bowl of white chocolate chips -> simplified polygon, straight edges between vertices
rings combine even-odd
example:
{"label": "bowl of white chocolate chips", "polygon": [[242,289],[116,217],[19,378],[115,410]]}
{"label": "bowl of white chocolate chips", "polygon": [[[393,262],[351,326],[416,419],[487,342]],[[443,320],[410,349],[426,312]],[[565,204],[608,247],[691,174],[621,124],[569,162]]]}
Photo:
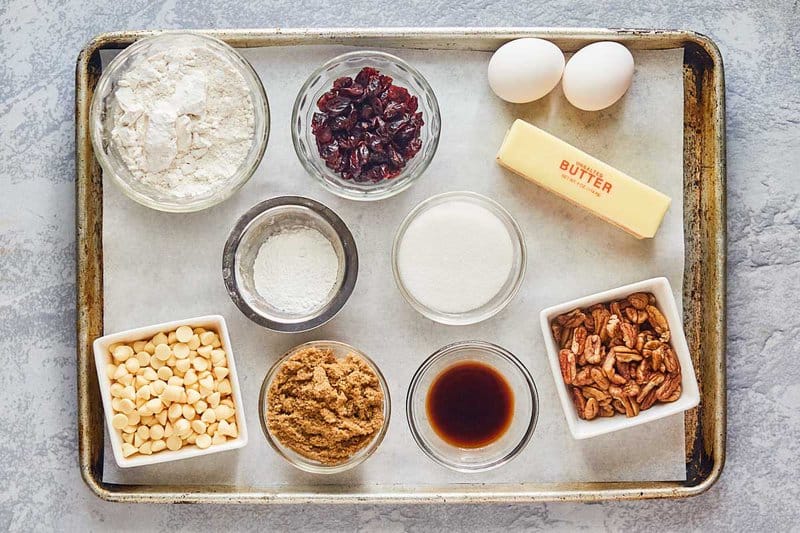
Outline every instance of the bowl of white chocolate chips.
{"label": "bowl of white chocolate chips", "polygon": [[240,391],[227,328],[223,316],[211,315],[139,328],[100,337],[93,344],[98,380],[114,457],[119,467],[131,467],[165,462],[240,448],[248,442]]}

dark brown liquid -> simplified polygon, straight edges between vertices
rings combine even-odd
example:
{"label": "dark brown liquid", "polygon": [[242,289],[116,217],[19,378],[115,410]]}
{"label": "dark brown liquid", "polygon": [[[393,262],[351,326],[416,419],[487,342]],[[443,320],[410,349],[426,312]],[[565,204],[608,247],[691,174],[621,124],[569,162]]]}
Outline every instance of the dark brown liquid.
{"label": "dark brown liquid", "polygon": [[477,448],[490,444],[502,436],[511,424],[514,402],[513,392],[503,376],[491,366],[475,361],[465,361],[446,369],[435,378],[427,394],[426,407],[428,418],[435,432],[444,440],[452,445],[464,448]]}

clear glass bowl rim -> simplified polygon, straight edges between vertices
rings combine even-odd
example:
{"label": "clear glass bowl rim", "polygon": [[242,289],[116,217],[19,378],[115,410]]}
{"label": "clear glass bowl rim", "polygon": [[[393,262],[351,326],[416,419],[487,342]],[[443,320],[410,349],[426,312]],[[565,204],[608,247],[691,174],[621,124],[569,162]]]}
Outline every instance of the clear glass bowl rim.
{"label": "clear glass bowl rim", "polygon": [[[422,363],[413,376],[409,386],[406,398],[406,417],[412,437],[424,454],[437,463],[448,468],[459,472],[470,473],[484,472],[501,466],[509,462],[523,451],[531,439],[537,425],[539,412],[539,403],[538,390],[530,373],[518,358],[509,351],[500,346],[489,342],[477,340],[467,340],[452,343],[444,346],[434,352]],[[525,432],[514,448],[503,456],[488,463],[476,466],[469,466],[449,460],[436,452],[428,445],[418,429],[418,425],[412,406],[414,400],[420,392],[427,394],[427,391],[418,392],[418,387],[423,377],[437,360],[464,349],[486,352],[504,359],[517,369],[523,377],[530,395],[533,414]]]}
{"label": "clear glass bowl rim", "polygon": [[[407,303],[413,308],[424,316],[434,321],[447,325],[468,325],[478,323],[494,316],[505,308],[513,299],[519,291],[525,276],[527,265],[527,248],[524,235],[521,228],[512,215],[498,202],[481,194],[469,191],[450,191],[432,196],[422,201],[412,208],[399,225],[393,240],[391,254],[392,271],[396,286]],[[418,301],[406,288],[399,273],[398,260],[398,251],[400,242],[411,222],[434,202],[457,199],[465,198],[486,204],[502,218],[506,219],[513,230],[511,238],[517,241],[520,249],[519,268],[515,264],[513,269],[518,271],[513,284],[507,295],[493,307],[484,306],[462,313],[443,313],[427,306]]]}
{"label": "clear glass bowl rim", "polygon": [[[374,454],[384,439],[388,429],[391,416],[391,401],[389,388],[384,376],[375,362],[363,352],[344,342],[328,340],[316,340],[297,345],[286,352],[271,366],[265,377],[260,389],[258,404],[260,425],[267,441],[278,454],[295,467],[306,472],[318,474],[332,474],[344,472],[357,466]],[[302,349],[317,346],[332,346],[332,345],[354,353],[363,358],[375,373],[378,378],[384,399],[384,421],[380,431],[375,435],[370,443],[345,462],[337,465],[323,465],[305,458],[295,452],[296,458],[286,453],[277,439],[272,436],[266,421],[266,411],[268,390],[271,383],[283,363],[293,354]]]}
{"label": "clear glass bowl rim", "polygon": [[[140,204],[159,211],[179,213],[196,212],[216,205],[228,199],[249,181],[263,159],[271,131],[270,123],[271,117],[268,98],[262,82],[252,65],[231,46],[217,38],[197,32],[181,30],[167,30],[137,40],[118,53],[103,71],[93,92],[89,119],[92,148],[96,159],[103,170],[126,196]],[[256,116],[260,107],[263,114],[263,124],[260,129],[257,122],[255,129],[254,146],[234,176],[227,182],[225,186],[202,200],[188,201],[184,204],[179,201],[167,204],[154,199],[133,189],[124,179],[119,176],[116,167],[124,168],[124,164],[113,162],[103,147],[103,128],[100,118],[103,111],[103,99],[97,97],[106,91],[113,75],[117,75],[126,59],[150,43],[160,40],[181,37],[189,37],[204,41],[214,46],[216,51],[225,53],[237,67],[243,76],[252,80],[257,90],[250,93]]]}
{"label": "clear glass bowl rim", "polygon": [[[336,195],[350,200],[365,201],[381,200],[396,195],[410,187],[428,168],[437,152],[441,133],[441,113],[436,95],[426,78],[414,67],[401,58],[386,52],[375,50],[358,50],[341,54],[328,60],[315,70],[306,80],[299,91],[293,106],[291,121],[292,142],[298,159],[308,174],[316,180],[327,190]],[[431,111],[434,115],[433,123],[437,126],[431,130],[429,156],[420,163],[413,174],[403,175],[405,171],[393,179],[393,185],[378,191],[365,190],[357,192],[353,192],[340,187],[337,182],[326,179],[308,158],[300,146],[308,144],[298,134],[296,126],[300,118],[300,108],[303,98],[307,95],[312,84],[332,66],[354,58],[369,58],[375,57],[401,65],[416,78],[431,101]],[[308,152],[318,158],[315,146],[307,146]]]}

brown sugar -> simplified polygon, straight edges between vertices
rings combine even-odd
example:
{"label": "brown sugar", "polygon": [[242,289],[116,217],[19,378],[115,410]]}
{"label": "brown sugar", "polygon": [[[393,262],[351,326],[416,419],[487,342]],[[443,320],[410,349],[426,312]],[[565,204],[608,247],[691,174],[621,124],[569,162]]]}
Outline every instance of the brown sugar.
{"label": "brown sugar", "polygon": [[272,435],[283,445],[303,456],[326,465],[335,465],[346,461],[369,443],[384,424],[383,394],[378,377],[363,358],[353,352],[338,360],[331,349],[310,347],[294,354],[280,367],[268,391],[267,424]]}

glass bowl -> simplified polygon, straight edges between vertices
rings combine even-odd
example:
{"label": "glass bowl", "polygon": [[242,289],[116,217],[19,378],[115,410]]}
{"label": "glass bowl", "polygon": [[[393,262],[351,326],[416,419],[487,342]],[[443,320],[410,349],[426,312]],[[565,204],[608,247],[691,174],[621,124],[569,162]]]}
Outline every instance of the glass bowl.
{"label": "glass bowl", "polygon": [[[239,219],[230,234],[224,247],[222,266],[224,282],[229,296],[241,311],[254,322],[271,330],[286,332],[297,332],[306,331],[322,325],[330,320],[343,308],[353,291],[358,273],[358,252],[351,232],[338,215],[326,206],[312,199],[294,196],[271,198],[254,206]],[[323,305],[304,314],[292,314],[274,307],[256,291],[253,274],[254,264],[261,245],[271,236],[280,232],[299,228],[314,228],[329,240],[338,258],[339,267],[336,281]]]}
{"label": "glass bowl", "polygon": [[[341,55],[330,60],[317,69],[308,79],[300,89],[293,108],[291,130],[294,147],[300,161],[308,173],[317,180],[329,191],[344,198],[366,201],[383,199],[397,194],[411,186],[424,172],[432,161],[438,146],[441,128],[441,119],[438,103],[430,84],[417,70],[398,57],[379,51],[357,51]],[[418,110],[422,112],[425,123],[420,133],[423,148],[408,161],[402,172],[396,177],[378,182],[359,183],[341,178],[338,173],[328,168],[318,153],[315,138],[311,130],[312,115],[317,111],[316,103],[323,94],[331,89],[334,80],[343,76],[354,77],[362,68],[367,66],[377,68],[381,73],[392,77],[397,85],[407,88],[410,93],[418,98],[419,106]]]}
{"label": "glass bowl", "polygon": [[[488,319],[502,310],[518,292],[525,274],[527,257],[526,244],[521,228],[509,213],[498,203],[482,195],[466,191],[454,191],[433,196],[425,200],[412,209],[399,226],[392,247],[392,270],[397,287],[407,302],[417,311],[431,320],[448,325],[464,325],[476,323]],[[456,313],[443,311],[424,304],[412,294],[404,283],[398,260],[400,246],[405,233],[412,222],[421,214],[434,207],[452,201],[464,201],[483,207],[492,213],[503,223],[509,234],[513,247],[512,267],[507,279],[496,295],[486,303],[476,308],[463,312]]]}
{"label": "glass bowl", "polygon": [[[189,212],[201,210],[219,203],[230,197],[249,180],[262,159],[268,141],[270,116],[267,97],[260,79],[249,63],[229,45],[215,38],[189,32],[168,32],[138,40],[118,54],[103,71],[95,91],[90,110],[90,133],[95,155],[105,174],[115,182],[128,197],[141,204],[154,209],[169,212]],[[111,140],[111,130],[113,126],[113,110],[117,107],[115,92],[121,78],[129,68],[151,55],[169,50],[176,47],[200,47],[211,51],[226,61],[241,75],[247,84],[254,111],[254,136],[252,144],[244,160],[235,173],[212,190],[193,196],[180,196],[159,192],[135,179]]]}
{"label": "glass bowl", "polygon": [[[496,468],[510,461],[525,448],[535,429],[538,416],[538,393],[532,377],[520,361],[510,352],[499,346],[484,341],[462,341],[445,346],[434,353],[422,364],[413,377],[407,394],[406,405],[407,418],[412,436],[422,451],[437,463],[459,472],[480,472]],[[455,365],[467,361],[476,361],[491,366],[505,378],[514,396],[512,421],[507,430],[496,440],[487,445],[476,448],[464,448],[453,445],[442,439],[433,428],[428,417],[426,404],[428,392],[433,382],[442,372]]]}
{"label": "glass bowl", "polygon": [[[311,473],[324,474],[333,474],[350,470],[363,462],[375,452],[383,440],[389,425],[391,410],[391,402],[388,385],[383,375],[375,363],[367,355],[347,344],[337,341],[319,340],[302,344],[288,351],[271,367],[264,380],[259,394],[259,418],[262,430],[268,442],[277,453],[298,469]],[[378,378],[383,397],[383,408],[384,420],[381,428],[369,443],[345,462],[334,465],[326,465],[303,456],[281,444],[279,440],[272,435],[266,420],[268,393],[270,387],[280,368],[287,359],[297,352],[310,347],[325,348],[332,349],[336,358],[341,358],[350,353],[354,353],[362,358],[374,372]]]}

